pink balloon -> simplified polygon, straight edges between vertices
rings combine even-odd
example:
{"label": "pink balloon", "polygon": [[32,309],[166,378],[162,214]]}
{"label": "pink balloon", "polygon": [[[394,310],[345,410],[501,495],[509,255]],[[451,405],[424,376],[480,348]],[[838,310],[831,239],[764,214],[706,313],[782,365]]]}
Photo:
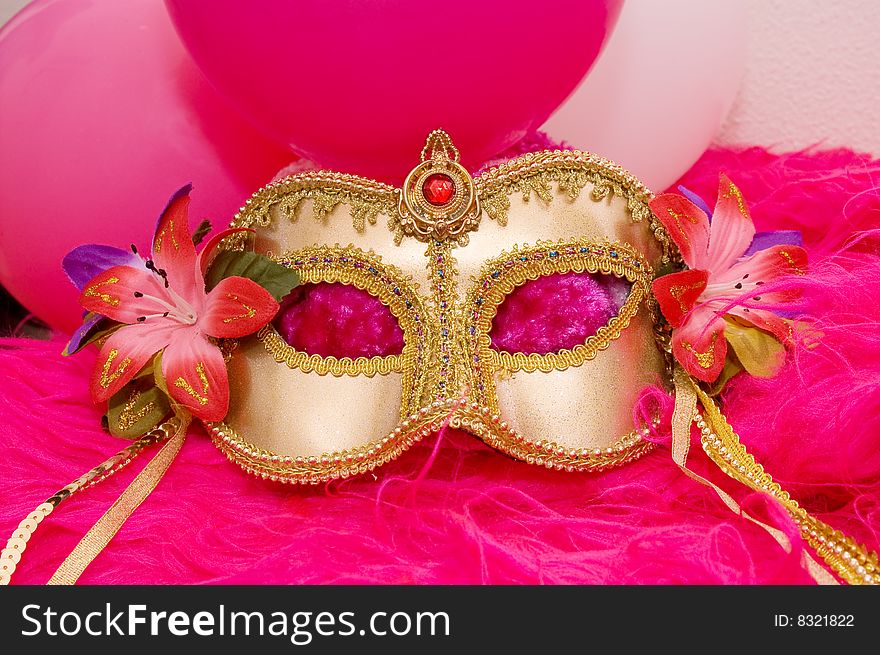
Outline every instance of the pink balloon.
{"label": "pink balloon", "polygon": [[65,277],[60,266],[63,255],[78,244],[97,242],[120,246],[149,241],[157,216],[170,194],[189,180],[194,184],[192,220],[210,218],[216,227],[227,223],[246,198],[292,158],[291,153],[264,138],[218,96],[191,61],[171,25],[161,0],[41,0],[26,7],[0,33],[0,281],[19,301],[52,326],[69,331],[79,323],[78,293]]}
{"label": "pink balloon", "polygon": [[619,12],[623,0],[542,0],[534,3],[511,0],[445,0],[436,3],[407,0],[263,0],[259,2],[166,0],[172,19],[194,59],[217,88],[281,142],[320,165],[399,182],[413,165],[427,133],[441,126],[449,132],[463,154],[463,163],[474,165],[502,151],[541,124],[572,91],[591,66]]}
{"label": "pink balloon", "polygon": [[630,2],[624,7],[614,32],[591,72],[580,86],[543,127],[551,136],[610,158],[629,169],[653,189],[662,190],[680,177],[703,153],[717,133],[737,94],[743,70],[746,38],[746,8],[742,0],[715,0],[709,3],[690,0],[665,0],[652,2]]}

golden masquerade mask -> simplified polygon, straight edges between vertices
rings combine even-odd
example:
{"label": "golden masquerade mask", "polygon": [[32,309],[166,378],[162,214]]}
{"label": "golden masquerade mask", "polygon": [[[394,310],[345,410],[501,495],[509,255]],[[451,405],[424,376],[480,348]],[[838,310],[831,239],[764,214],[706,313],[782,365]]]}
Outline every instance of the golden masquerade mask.
{"label": "golden masquerade mask", "polygon": [[[395,459],[414,442],[448,425],[468,431],[490,446],[527,463],[564,471],[597,471],[632,461],[651,450],[647,426],[633,426],[633,409],[643,388],[660,382],[675,389],[671,456],[687,475],[713,488],[732,511],[745,514],[729,493],[686,468],[692,425],[697,425],[705,453],[730,477],[777,500],[801,528],[804,538],[840,578],[851,583],[880,583],[877,555],[803,511],[746,451],[710,396],[672,356],[676,340],[658,307],[657,272],[681,268],[682,256],[674,244],[688,243],[686,262],[695,246],[680,227],[688,212],[670,207],[670,233],[650,208],[651,192],[619,166],[592,154],[558,150],[525,154],[473,177],[459,163],[459,154],[445,131],[431,132],[419,161],[400,188],[351,175],[321,171],[291,175],[258,191],[234,218],[233,227],[256,229],[252,244],[236,233],[225,240],[228,253],[250,247],[298,274],[304,286],[323,284],[351,286],[375,298],[377,309],[391,314],[403,336],[399,353],[313,353],[284,337],[275,322],[244,338],[220,342],[228,368],[229,408],[224,420],[205,422],[218,448],[248,472],[273,481],[313,484],[363,473]],[[0,556],[0,581],[7,583],[35,527],[63,500],[109,474],[153,443],[167,443],[65,561],[50,582],[72,584],[159,480],[183,444],[189,415],[169,419],[117,455],[59,491],[23,521]],[[510,351],[492,340],[493,323],[510,297],[531,281],[575,274],[590,274],[609,302],[601,322],[578,343],[535,351]],[[721,366],[716,335],[701,347],[685,341],[697,370]],[[707,280],[669,287],[674,309],[692,307]],[[199,377],[177,378],[196,400],[210,388],[203,370]],[[805,552],[804,565],[819,582],[836,581]],[[255,310],[236,297],[235,311],[222,322],[251,318]],[[792,547],[784,533],[747,516],[764,527],[786,550]],[[730,184],[728,197],[747,218],[739,192]],[[790,251],[781,250],[777,257],[797,270]],[[743,333],[741,324],[728,324],[735,335]]]}
{"label": "golden masquerade mask", "polygon": [[[400,189],[351,175],[320,172],[295,175],[270,185],[251,198],[232,223],[237,227],[257,227],[256,250],[297,271],[305,283],[341,283],[363,289],[386,305],[402,329],[404,343],[400,354],[368,358],[322,356],[293,348],[271,325],[236,347],[229,360],[230,408],[226,421],[210,425],[216,444],[233,460],[252,473],[280,481],[313,483],[363,472],[395,458],[414,441],[436,430],[446,421],[475,435],[491,446],[526,462],[567,470],[598,470],[634,459],[652,447],[633,430],[632,409],[641,388],[658,381],[666,366],[654,332],[656,313],[649,289],[655,266],[670,259],[669,241],[646,204],[650,193],[624,170],[594,155],[564,150],[529,154],[492,169],[474,179],[458,162],[458,152],[445,132],[431,133],[419,163]],[[512,290],[538,277],[586,271],[615,286],[621,299],[613,316],[582,343],[552,352],[509,352],[493,348],[489,334],[496,313]],[[301,412],[278,411],[295,397]]]}

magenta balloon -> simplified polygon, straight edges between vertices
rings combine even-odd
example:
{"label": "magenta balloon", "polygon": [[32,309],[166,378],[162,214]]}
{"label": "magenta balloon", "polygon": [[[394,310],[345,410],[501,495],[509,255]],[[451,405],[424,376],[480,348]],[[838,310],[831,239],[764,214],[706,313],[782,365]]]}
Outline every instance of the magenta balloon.
{"label": "magenta balloon", "polygon": [[59,267],[64,254],[78,244],[95,242],[119,245],[148,242],[157,216],[170,194],[186,182],[193,181],[192,219],[211,218],[217,226],[225,224],[248,196],[294,156],[287,150],[265,139],[215,92],[192,62],[175,33],[161,0],[41,0],[26,7],[0,33],[0,281],[19,301],[51,325],[68,331],[79,322],[78,295]]}
{"label": "magenta balloon", "polygon": [[321,165],[398,182],[412,166],[428,132],[440,126],[448,130],[463,153],[464,163],[474,165],[515,143],[530,130],[539,127],[588,72],[619,12],[623,0],[444,0],[437,2],[406,0],[262,0],[258,2],[165,0],[177,30],[197,63],[215,86],[278,140]]}

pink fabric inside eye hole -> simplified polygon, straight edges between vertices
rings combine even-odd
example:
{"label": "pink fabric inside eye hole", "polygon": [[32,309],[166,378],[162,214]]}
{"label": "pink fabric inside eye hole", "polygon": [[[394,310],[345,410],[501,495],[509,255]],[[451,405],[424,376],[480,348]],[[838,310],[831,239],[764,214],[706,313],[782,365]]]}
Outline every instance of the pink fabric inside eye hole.
{"label": "pink fabric inside eye hole", "polygon": [[536,279],[514,289],[499,306],[490,333],[491,344],[495,349],[503,351],[546,354],[581,344],[618,313],[630,290],[630,282],[612,275],[582,273],[553,274]]}
{"label": "pink fabric inside eye hole", "polygon": [[401,354],[404,344],[403,331],[390,309],[374,296],[356,287],[339,283],[304,284],[296,288],[282,301],[280,310],[274,321],[275,328],[288,344],[297,350],[325,357],[349,358],[383,356]]}

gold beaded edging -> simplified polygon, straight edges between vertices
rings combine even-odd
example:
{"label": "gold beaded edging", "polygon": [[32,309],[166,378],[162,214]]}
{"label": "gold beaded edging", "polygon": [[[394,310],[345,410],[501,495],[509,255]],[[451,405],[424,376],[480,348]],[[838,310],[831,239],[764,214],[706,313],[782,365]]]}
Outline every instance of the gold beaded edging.
{"label": "gold beaded edging", "polygon": [[636,460],[655,448],[653,443],[643,439],[649,432],[648,426],[632,432],[604,448],[574,448],[549,440],[532,441],[522,436],[497,414],[492,414],[490,408],[474,403],[451,419],[450,427],[465,429],[479,437],[488,445],[520,461],[554,470],[572,472],[598,472]]}
{"label": "gold beaded edging", "polygon": [[396,428],[384,437],[357,448],[314,456],[283,456],[260,448],[240,438],[233,428],[222,422],[208,425],[213,442],[230,461],[237,464],[250,474],[276,482],[295,484],[317,484],[337,479],[343,479],[372,470],[395,459],[417,442],[442,428],[444,424],[470,431],[491,446],[519,460],[557,470],[573,472],[595,472],[618,466],[637,459],[653,449],[654,444],[643,439],[648,433],[648,427],[632,432],[608,447],[600,449],[574,449],[549,441],[532,442],[520,435],[496,414],[492,415],[488,408],[454,399],[435,402],[406,417]]}
{"label": "gold beaded edging", "polygon": [[240,438],[233,428],[224,423],[208,425],[214,443],[229,460],[237,464],[250,474],[276,482],[299,484],[316,484],[368,472],[397,458],[416,442],[440,428],[448,412],[439,403],[429,411],[425,409],[406,418],[391,432],[383,438],[352,449],[314,456],[283,456],[260,448]]}
{"label": "gold beaded edging", "polygon": [[167,440],[176,433],[180,425],[179,419],[175,418],[170,419],[61,489],[41,504],[26,518],[20,522],[0,554],[0,586],[8,584],[27,546],[29,540],[40,524],[55,508],[75,493],[83,491],[112,475],[128,464],[145,449],[153,445]]}
{"label": "gold beaded edging", "polygon": [[804,539],[843,580],[850,584],[880,584],[880,566],[877,553],[869,550],[846,535],[812,516],[805,510],[774,480],[745,448],[736,434],[711,399],[697,387],[697,393],[703,406],[705,417],[698,412],[695,417],[696,424],[701,433],[701,443],[704,450],[726,475],[754,490],[769,494],[781,504],[799,527]]}

